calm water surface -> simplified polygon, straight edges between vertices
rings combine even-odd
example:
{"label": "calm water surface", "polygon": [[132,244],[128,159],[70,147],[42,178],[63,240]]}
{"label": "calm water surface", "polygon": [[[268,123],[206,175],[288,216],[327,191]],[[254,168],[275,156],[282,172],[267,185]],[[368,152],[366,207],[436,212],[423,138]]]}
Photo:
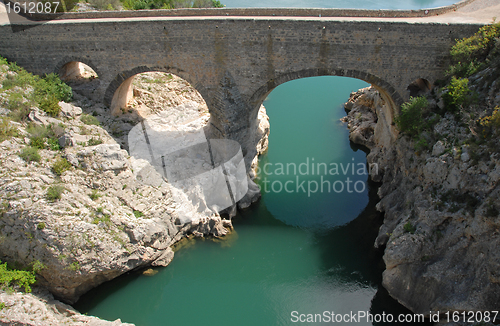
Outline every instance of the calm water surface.
{"label": "calm water surface", "polygon": [[376,0],[354,0],[350,1],[340,0],[261,0],[255,0],[250,2],[247,0],[225,0],[220,1],[229,8],[243,8],[247,7],[268,8],[349,8],[376,9],[416,9],[433,8],[450,5],[459,1],[460,0]]}
{"label": "calm water surface", "polygon": [[[345,115],[342,105],[352,91],[367,86],[366,82],[342,77],[314,77],[288,82],[276,88],[265,102],[271,124],[270,148],[260,161],[261,173],[258,180],[264,196],[258,203],[234,218],[235,231],[223,241],[200,240],[187,242],[177,253],[169,267],[155,269],[159,272],[153,276],[131,273],[98,287],[82,297],[76,306],[82,312],[112,320],[120,318],[124,321],[142,325],[291,325],[291,312],[310,313],[364,311],[373,313],[406,311],[387,296],[380,286],[382,268],[381,253],[372,247],[382,217],[374,208],[376,201],[375,188],[367,182],[367,176],[360,173],[312,173],[312,161],[319,163],[365,166],[366,154],[349,143],[347,127],[338,120]],[[298,179],[306,185],[310,182],[328,182],[339,185],[348,178],[358,181],[358,191],[337,193],[326,189],[308,194],[293,186],[294,192],[278,191],[278,186],[288,181],[296,183]],[[309,173],[275,173],[278,166],[287,163],[304,168],[309,164]],[[271,175],[263,173],[265,163]],[[371,323],[362,322],[355,325],[366,325]]]}

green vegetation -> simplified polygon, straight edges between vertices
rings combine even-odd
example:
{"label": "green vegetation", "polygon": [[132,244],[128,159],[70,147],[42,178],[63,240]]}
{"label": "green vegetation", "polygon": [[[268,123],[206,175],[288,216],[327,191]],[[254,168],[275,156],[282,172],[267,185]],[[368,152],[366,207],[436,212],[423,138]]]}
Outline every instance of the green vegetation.
{"label": "green vegetation", "polygon": [[408,221],[403,227],[405,232],[407,232],[413,234],[417,231],[416,230],[415,226],[412,225],[411,222]]}
{"label": "green vegetation", "polygon": [[5,140],[18,135],[17,129],[11,126],[10,121],[10,119],[6,118],[0,118],[0,142],[4,141]]}
{"label": "green vegetation", "polygon": [[103,143],[102,139],[100,138],[96,138],[92,137],[89,141],[88,139],[87,146],[93,146],[98,145]]}
{"label": "green vegetation", "polygon": [[63,186],[59,185],[56,185],[49,187],[47,190],[46,196],[49,201],[55,201],[61,199],[61,196],[63,192],[65,189]]}
{"label": "green vegetation", "polygon": [[39,153],[38,154],[38,149],[34,147],[24,147],[18,155],[24,160],[28,163],[33,162],[39,162],[41,159],[41,157]]}
{"label": "green vegetation", "polygon": [[61,150],[58,139],[64,132],[64,128],[60,126],[55,126],[53,125],[47,126],[32,124],[27,126],[27,130],[30,135],[30,145],[35,148],[42,149],[48,148],[52,150]]}
{"label": "green vegetation", "polygon": [[404,103],[401,107],[401,112],[399,116],[395,118],[396,125],[400,131],[409,135],[412,137],[417,136],[420,132],[423,126],[423,111],[427,106],[428,103],[426,97],[411,97],[409,102]]}
{"label": "green vegetation", "polygon": [[100,124],[97,118],[91,115],[87,114],[82,114],[80,118],[80,119],[84,124],[89,125],[95,125],[99,126]]}
{"label": "green vegetation", "polygon": [[61,176],[64,172],[68,170],[72,167],[71,163],[65,158],[60,157],[53,163],[52,168],[53,172],[59,176]]}
{"label": "green vegetation", "polygon": [[59,101],[70,101],[72,97],[72,91],[70,87],[60,80],[56,74],[49,74],[41,78],[28,72],[14,63],[8,63],[5,58],[0,57],[0,64],[7,65],[10,72],[3,81],[1,91],[4,92],[11,90],[16,87],[23,89],[23,92],[10,92],[7,97],[6,108],[11,111],[9,115],[12,120],[17,121],[24,121],[33,106],[40,108],[52,116],[56,116],[60,113]]}
{"label": "green vegetation", "polygon": [[133,212],[135,217],[138,218],[143,217],[144,215],[141,211],[135,210]]}
{"label": "green vegetation", "polygon": [[36,281],[35,274],[41,269],[45,267],[37,260],[33,265],[33,270],[31,271],[18,270],[9,268],[7,264],[0,261],[0,284],[2,284],[4,289],[12,289],[13,286],[17,286],[24,289],[25,292],[31,292],[31,287]]}
{"label": "green vegetation", "polygon": [[167,9],[190,8],[222,8],[225,6],[218,0],[122,0],[122,4],[124,9],[132,10],[153,9]]}
{"label": "green vegetation", "polygon": [[443,98],[445,102],[446,108],[449,112],[454,112],[461,107],[468,104],[471,99],[471,92],[468,86],[469,80],[466,78],[457,78],[453,76],[449,84],[446,88],[447,92],[443,94]]}
{"label": "green vegetation", "polygon": [[495,107],[491,116],[486,116],[480,119],[479,123],[482,128],[482,132],[483,136],[493,135],[496,136],[500,133],[500,109],[499,107]]}
{"label": "green vegetation", "polygon": [[38,230],[42,230],[45,229],[45,225],[46,226],[44,222],[40,222],[39,224],[38,222],[37,228]]}
{"label": "green vegetation", "polygon": [[97,200],[100,196],[101,198],[101,196],[98,191],[97,189],[93,189],[90,195],[89,196],[93,201]]}
{"label": "green vegetation", "polygon": [[458,40],[451,50],[450,53],[452,57],[452,63],[447,75],[459,77],[468,77],[485,68],[492,59],[492,55],[496,55],[495,44],[495,39],[500,36],[500,23],[489,25],[481,27],[477,33],[471,37]]}
{"label": "green vegetation", "polygon": [[80,269],[80,265],[79,262],[76,261],[72,263],[66,267],[66,269],[74,271],[76,271]]}

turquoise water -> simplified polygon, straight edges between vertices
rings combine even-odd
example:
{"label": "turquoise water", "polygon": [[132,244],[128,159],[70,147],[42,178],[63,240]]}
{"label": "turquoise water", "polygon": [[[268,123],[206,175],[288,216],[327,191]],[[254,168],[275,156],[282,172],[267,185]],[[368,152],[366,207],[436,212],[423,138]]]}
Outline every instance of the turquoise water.
{"label": "turquoise water", "polygon": [[250,2],[247,0],[225,0],[220,1],[229,8],[243,8],[247,7],[266,8],[340,8],[352,8],[375,9],[420,9],[433,8],[450,5],[459,1],[460,0],[376,0],[356,0],[352,1],[336,0],[255,0]]}
{"label": "turquoise water", "polygon": [[[259,180],[263,195],[259,202],[233,219],[235,231],[223,241],[200,240],[188,242],[186,246],[178,250],[172,263],[167,268],[158,268],[155,276],[147,276],[134,272],[102,285],[83,296],[76,306],[80,311],[111,320],[119,318],[123,321],[143,325],[292,325],[293,314],[321,314],[325,311],[340,313],[364,311],[374,314],[383,312],[407,312],[390,298],[380,285],[383,267],[381,252],[372,248],[382,217],[374,208],[376,201],[376,187],[369,183],[366,175],[355,173],[312,173],[312,159],[316,163],[366,165],[366,154],[349,143],[347,127],[338,120],[345,115],[342,105],[348,98],[350,92],[366,86],[362,81],[341,77],[315,77],[288,82],[276,88],[265,102],[271,125],[270,144],[268,152],[261,158]],[[308,193],[294,187],[294,192],[278,191],[278,185],[297,180],[306,184],[322,181],[344,182],[350,177],[364,187],[363,191],[341,192],[328,191]],[[309,161],[309,173],[276,173],[280,163],[305,167]],[[263,172],[265,163],[272,174]],[[364,321],[354,325],[372,325]],[[271,186],[266,193],[265,182]]]}

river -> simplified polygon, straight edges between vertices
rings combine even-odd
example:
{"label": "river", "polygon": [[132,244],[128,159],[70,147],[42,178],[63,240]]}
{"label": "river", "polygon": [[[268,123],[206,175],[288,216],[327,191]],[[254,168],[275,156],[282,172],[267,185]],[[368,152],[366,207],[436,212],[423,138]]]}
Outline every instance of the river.
{"label": "river", "polygon": [[[362,149],[350,143],[346,126],[339,119],[345,115],[343,105],[351,92],[369,85],[363,81],[342,77],[325,76],[295,80],[279,86],[272,91],[264,103],[270,118],[271,129],[268,152],[260,158],[258,182],[262,189],[262,198],[258,203],[233,218],[234,232],[223,240],[190,240],[176,252],[175,259],[168,267],[155,269],[157,275],[147,276],[139,272],[133,272],[106,283],[84,295],[75,306],[81,312],[111,320],[118,319],[140,325],[290,325],[310,314],[322,316],[318,325],[328,324],[328,318],[359,311],[376,316],[383,313],[401,314],[410,312],[389,297],[381,285],[381,275],[384,268],[381,251],[372,247],[383,217],[375,210],[377,187],[367,179],[366,155]],[[402,1],[398,8],[429,7],[451,3],[450,1]],[[273,6],[300,6],[293,1],[282,2],[273,0]],[[355,325],[385,325],[363,319],[356,321]],[[240,0],[224,1],[228,7],[241,6]],[[350,2],[358,7],[372,8],[371,1],[363,1],[366,5]],[[251,6],[272,6],[268,3],[256,1]],[[317,6],[330,7],[324,2],[317,2]]]}

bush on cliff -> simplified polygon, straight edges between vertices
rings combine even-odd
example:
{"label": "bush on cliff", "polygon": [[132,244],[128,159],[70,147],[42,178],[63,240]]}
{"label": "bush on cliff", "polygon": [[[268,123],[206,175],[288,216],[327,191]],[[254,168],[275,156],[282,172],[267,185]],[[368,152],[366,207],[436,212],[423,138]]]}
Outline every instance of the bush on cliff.
{"label": "bush on cliff", "polygon": [[493,51],[498,45],[498,37],[500,37],[500,23],[482,26],[477,33],[470,37],[458,40],[452,48],[450,52],[452,59],[452,64],[448,72],[449,76],[464,77],[469,77],[485,67],[491,59],[491,55],[498,50]]}
{"label": "bush on cliff", "polygon": [[25,292],[31,292],[31,285],[35,283],[36,281],[35,275],[36,271],[25,271],[13,269],[9,268],[6,263],[1,264],[0,260],[0,283],[4,289],[11,289],[13,285],[24,289]]}
{"label": "bush on cliff", "polygon": [[446,92],[443,94],[443,98],[447,111],[455,112],[459,108],[468,104],[471,100],[471,92],[468,86],[469,80],[466,78],[457,78],[453,76],[449,84],[446,88]]}
{"label": "bush on cliff", "polygon": [[60,109],[58,101],[70,101],[72,97],[72,91],[71,87],[61,81],[57,75],[52,73],[47,75],[42,78],[28,72],[14,63],[8,63],[5,58],[0,57],[0,65],[7,68],[10,72],[2,82],[2,87],[0,92],[5,92],[11,90],[16,87],[23,89],[23,92],[13,91],[9,92],[7,97],[8,99],[7,108],[11,111],[10,115],[13,120],[18,121],[24,120],[33,106],[39,107],[50,115],[55,116],[59,113]]}
{"label": "bush on cliff", "polygon": [[424,125],[423,120],[423,111],[427,106],[428,102],[425,97],[421,96],[422,97],[411,97],[409,101],[405,103],[401,106],[401,111],[398,117],[395,118],[395,122],[398,130],[409,135],[409,136],[414,137],[418,135],[422,129]]}

